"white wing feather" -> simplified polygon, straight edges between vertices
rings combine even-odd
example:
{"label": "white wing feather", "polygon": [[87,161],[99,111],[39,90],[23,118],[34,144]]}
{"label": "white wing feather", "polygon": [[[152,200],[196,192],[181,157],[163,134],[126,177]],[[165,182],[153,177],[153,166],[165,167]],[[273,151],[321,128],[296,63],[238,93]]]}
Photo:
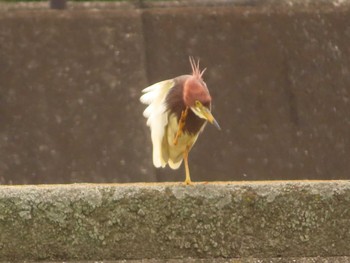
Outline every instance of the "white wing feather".
{"label": "white wing feather", "polygon": [[156,83],[146,88],[141,92],[145,93],[141,96],[140,101],[145,104],[150,105],[144,110],[143,114],[147,119],[147,124],[151,130],[151,135],[153,147],[153,163],[156,168],[165,167],[168,161],[169,160],[164,160],[163,156],[168,156],[162,153],[162,142],[164,135],[165,127],[168,123],[168,119],[165,102],[166,96],[171,88],[174,86],[174,80],[170,79],[172,80],[167,80]]}

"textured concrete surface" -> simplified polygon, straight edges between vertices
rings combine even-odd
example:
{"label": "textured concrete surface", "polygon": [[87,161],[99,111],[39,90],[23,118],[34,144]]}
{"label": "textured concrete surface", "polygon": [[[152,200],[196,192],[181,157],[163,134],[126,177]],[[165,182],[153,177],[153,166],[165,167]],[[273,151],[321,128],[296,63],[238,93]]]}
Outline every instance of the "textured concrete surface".
{"label": "textured concrete surface", "polygon": [[219,183],[196,184],[191,187],[173,183],[163,184],[92,185],[0,186],[0,261],[29,260],[103,260],[142,259],[229,258],[247,257],[254,258],[329,257],[350,256],[350,181],[331,181],[327,182],[285,182]]}
{"label": "textured concrete surface", "polygon": [[[1,60],[0,83],[1,94],[0,113],[0,183],[49,183],[100,181],[131,181],[133,172],[140,177],[145,174],[145,169],[152,170],[151,162],[145,158],[151,146],[146,140],[147,132],[142,115],[141,106],[137,107],[140,87],[145,85],[146,81],[143,69],[143,44],[141,20],[137,11],[74,12],[74,13],[47,12],[33,11],[3,12],[0,18],[0,56]],[[155,177],[151,174],[145,178],[153,181]]]}
{"label": "textured concrete surface", "polygon": [[0,5],[0,184],[93,182],[184,181],[184,170],[173,171],[169,169],[157,170],[152,166],[150,134],[142,116],[143,107],[138,100],[141,90],[151,83],[189,72],[188,55],[201,58],[202,67],[208,67],[204,77],[214,98],[213,112],[223,129],[220,133],[209,125],[199,139],[190,156],[192,180],[331,179],[349,179],[350,131],[350,48],[349,1],[294,1],[218,1],[216,6],[207,7],[209,0],[197,7],[200,2],[150,3],[143,1],[118,4],[70,4],[65,12],[45,10],[42,4]]}
{"label": "textured concrete surface", "polygon": [[[246,258],[224,259],[192,259],[188,258],[184,259],[159,260],[155,259],[137,260],[100,261],[97,263],[346,263],[350,262],[350,257],[325,257],[327,258],[319,257],[309,257],[305,258],[301,257],[296,257],[292,258]],[[36,261],[43,263],[96,263],[96,261],[72,261],[56,262],[48,261],[50,262]]]}

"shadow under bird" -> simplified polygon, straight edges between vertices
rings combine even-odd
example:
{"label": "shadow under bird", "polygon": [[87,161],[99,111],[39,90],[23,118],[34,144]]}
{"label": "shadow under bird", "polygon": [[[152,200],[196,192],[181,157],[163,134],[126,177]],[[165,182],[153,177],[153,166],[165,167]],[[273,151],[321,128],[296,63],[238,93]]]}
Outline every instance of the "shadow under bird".
{"label": "shadow under bird", "polygon": [[143,114],[147,119],[147,124],[150,128],[153,147],[153,163],[156,168],[164,167],[168,164],[173,169],[178,169],[184,159],[186,176],[185,184],[191,184],[188,162],[188,158],[189,152],[208,121],[220,129],[219,125],[211,113],[211,105],[212,99],[206,84],[203,80],[202,76],[206,69],[201,71],[199,68],[199,62],[190,57],[190,62],[192,69],[192,75],[184,75],[171,79],[156,83],[144,89],[140,101],[149,106],[144,110]]}

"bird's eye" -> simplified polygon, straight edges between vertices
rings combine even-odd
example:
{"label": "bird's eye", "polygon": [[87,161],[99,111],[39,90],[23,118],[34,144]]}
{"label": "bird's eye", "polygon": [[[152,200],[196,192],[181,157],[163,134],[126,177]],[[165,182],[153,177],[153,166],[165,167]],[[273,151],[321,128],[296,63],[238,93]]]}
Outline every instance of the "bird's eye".
{"label": "bird's eye", "polygon": [[195,102],[196,107],[200,107],[202,105],[197,99]]}

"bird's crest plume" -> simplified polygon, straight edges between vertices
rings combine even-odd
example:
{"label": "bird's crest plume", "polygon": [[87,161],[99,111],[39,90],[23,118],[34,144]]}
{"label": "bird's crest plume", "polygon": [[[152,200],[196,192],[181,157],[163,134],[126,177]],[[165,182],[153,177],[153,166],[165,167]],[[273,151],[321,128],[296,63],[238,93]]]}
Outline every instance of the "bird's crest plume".
{"label": "bird's crest plume", "polygon": [[199,65],[199,60],[198,58],[197,63],[194,58],[195,57],[190,56],[189,58],[192,69],[192,75],[197,78],[201,80],[204,73],[206,70],[206,68],[205,68],[201,71],[200,72]]}

